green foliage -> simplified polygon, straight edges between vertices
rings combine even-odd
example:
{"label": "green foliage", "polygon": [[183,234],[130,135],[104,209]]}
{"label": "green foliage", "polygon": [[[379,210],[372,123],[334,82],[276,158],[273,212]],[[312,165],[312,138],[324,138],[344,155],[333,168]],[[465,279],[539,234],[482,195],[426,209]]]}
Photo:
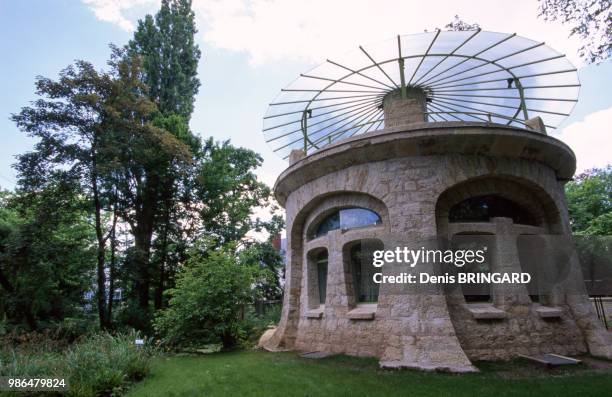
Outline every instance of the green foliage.
{"label": "green foliage", "polygon": [[198,91],[200,83],[196,76],[198,63],[201,53],[195,42],[194,36],[197,31],[195,27],[194,14],[191,8],[191,0],[162,0],[160,11],[155,16],[147,15],[144,20],[140,20],[133,39],[128,46],[131,52],[144,58],[145,82],[149,88],[150,97],[157,105],[162,113],[167,116],[173,114],[181,116],[188,121],[193,111],[194,98]]}
{"label": "green foliage", "polygon": [[[271,190],[257,179],[253,171],[262,164],[262,158],[255,152],[211,139],[203,141],[189,129],[189,120],[198,88],[197,69],[200,52],[194,41],[195,25],[190,0],[163,0],[159,12],[141,21],[132,41],[124,48],[112,47],[108,71],[97,70],[90,62],[78,61],[61,71],[57,79],[38,77],[36,81],[37,100],[11,117],[19,128],[36,140],[33,151],[20,155],[17,162],[19,207],[0,207],[0,309],[7,311],[9,325],[24,322],[34,329],[42,321],[76,317],[85,289],[94,289],[100,328],[110,329],[127,325],[145,331],[151,331],[152,308],[160,309],[169,305],[164,291],[175,286],[176,275],[188,260],[190,248],[205,236],[209,251],[227,244],[239,244],[249,231],[267,225],[252,218],[254,208],[269,205]],[[269,266],[276,276],[269,279],[271,285],[268,295],[279,295],[278,261],[270,247],[261,246],[248,260],[258,268]],[[124,301],[115,306],[109,297],[117,286],[123,290]],[[265,287],[269,281],[263,280],[257,287]]]}
{"label": "green foliage", "polygon": [[577,176],[574,181],[570,182],[566,185],[566,193],[572,229],[573,233],[581,235],[599,235],[601,236],[612,235],[612,165],[604,169],[594,169]]}
{"label": "green foliage", "polygon": [[283,259],[279,253],[272,244],[271,241],[260,242],[256,241],[246,242],[246,248],[239,253],[240,262],[247,266],[261,269],[264,271],[259,281],[255,284],[255,288],[261,298],[270,301],[278,300],[282,298],[282,288],[280,284],[280,280],[284,267]]}
{"label": "green foliage", "polygon": [[[19,127],[38,140],[33,151],[20,156],[16,167],[19,173],[19,187],[28,194],[34,195],[46,186],[55,175],[63,175],[75,184],[91,216],[96,240],[97,304],[101,327],[109,327],[106,286],[108,239],[114,233],[117,216],[129,225],[135,238],[135,245],[133,266],[140,270],[139,296],[146,312],[148,300],[148,258],[157,202],[157,187],[160,182],[160,168],[166,165],[163,159],[169,158],[184,163],[190,159],[190,149],[172,133],[157,126],[159,113],[154,103],[146,97],[147,87],[141,81],[142,73],[141,58],[129,57],[125,51],[113,47],[109,72],[99,72],[88,62],[78,61],[61,72],[58,80],[39,77],[36,83],[38,94],[41,98],[12,117]],[[64,206],[56,206],[60,212]]]}
{"label": "green foliage", "polygon": [[256,223],[251,218],[253,208],[266,205],[270,196],[270,189],[264,184],[258,181],[253,171],[263,163],[260,155],[248,149],[234,147],[228,141],[219,143],[209,139],[205,143],[200,155],[200,162],[196,171],[195,180],[195,193],[197,200],[207,204],[200,211],[202,230],[209,236],[213,236],[221,244],[225,244],[238,241],[244,237],[248,231],[256,227]]}
{"label": "green foliage", "polygon": [[612,2],[609,0],[540,0],[539,16],[543,16],[545,20],[559,20],[564,24],[570,25],[570,36],[578,36],[581,40],[583,44],[579,51],[580,56],[590,63],[597,63],[608,59],[612,54]]}
{"label": "green foliage", "polygon": [[[604,169],[592,169],[577,176],[574,181],[570,182],[566,185],[566,193],[572,230],[575,235],[574,241],[584,276],[588,280],[608,279],[612,273],[612,165]],[[597,283],[587,285],[590,295],[606,295],[610,292]]]}
{"label": "green foliage", "polygon": [[277,326],[281,318],[282,306],[282,302],[275,302],[275,303],[261,306],[262,312],[258,314],[254,306],[248,306],[245,311],[243,326],[244,331],[247,336],[247,342],[253,346],[255,346],[258,342],[263,333],[271,327]]}
{"label": "green foliage", "polygon": [[191,251],[185,267],[177,278],[176,287],[167,292],[170,297],[169,307],[158,314],[154,324],[156,331],[162,336],[164,343],[170,346],[185,346],[194,343],[222,343],[225,348],[231,348],[243,338],[241,323],[244,307],[252,302],[254,297],[252,285],[260,275],[259,269],[239,262],[231,249],[225,248],[213,251],[203,251],[197,246]]}
{"label": "green foliage", "polygon": [[0,289],[0,308],[11,326],[19,326],[24,323],[32,329],[49,326],[70,317],[82,317],[83,294],[90,288],[95,264],[95,253],[92,247],[94,239],[84,201],[78,194],[76,187],[71,181],[58,178],[50,178],[43,189],[32,193],[20,191],[13,194],[3,193],[0,202]]}
{"label": "green foliage", "polygon": [[134,341],[141,336],[134,332],[114,336],[106,333],[94,334],[62,351],[48,346],[41,348],[39,341],[35,344],[21,345],[16,348],[6,348],[0,351],[0,376],[39,377],[67,377],[70,385],[69,396],[88,397],[121,393],[129,383],[142,379],[149,371],[150,359],[154,352],[149,340],[143,347],[137,347]]}

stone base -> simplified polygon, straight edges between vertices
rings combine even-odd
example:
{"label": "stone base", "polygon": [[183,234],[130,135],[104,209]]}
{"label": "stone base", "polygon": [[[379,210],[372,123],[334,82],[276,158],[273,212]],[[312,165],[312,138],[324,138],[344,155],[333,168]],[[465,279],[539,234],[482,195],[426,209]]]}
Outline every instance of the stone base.
{"label": "stone base", "polygon": [[380,361],[380,367],[384,369],[412,369],[431,372],[433,371],[440,372],[463,373],[472,373],[479,372],[478,368],[477,368],[472,365],[454,365],[454,366],[430,364],[425,364],[416,362],[400,361]]}

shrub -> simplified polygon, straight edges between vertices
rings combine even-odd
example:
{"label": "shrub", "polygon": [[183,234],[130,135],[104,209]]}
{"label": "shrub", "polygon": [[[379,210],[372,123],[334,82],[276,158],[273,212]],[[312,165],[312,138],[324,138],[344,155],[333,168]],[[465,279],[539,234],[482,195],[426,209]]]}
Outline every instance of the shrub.
{"label": "shrub", "polygon": [[264,312],[260,314],[256,313],[253,307],[248,307],[245,313],[245,319],[243,327],[245,334],[249,335],[248,340],[252,345],[256,344],[261,336],[269,327],[277,325],[280,320],[282,308],[282,304],[280,302],[266,308]]}
{"label": "shrub", "polygon": [[31,345],[20,345],[15,348],[3,350],[0,354],[0,376],[59,377],[67,377],[70,385],[68,396],[84,397],[116,394],[120,394],[129,383],[143,378],[149,371],[150,358],[153,352],[149,342],[142,347],[137,347],[133,341],[140,337],[135,331],[115,336],[105,333],[95,334],[79,342],[72,345],[63,351],[46,348],[41,348],[41,344]]}
{"label": "shrub", "polygon": [[191,346],[204,343],[222,343],[224,349],[231,348],[245,337],[242,326],[244,314],[244,307],[252,302],[254,293],[253,286],[261,272],[257,267],[239,263],[234,252],[229,249],[204,253],[198,250],[193,250],[182,273],[177,277],[176,288],[168,291],[170,297],[169,308],[158,314],[154,324],[156,330],[161,336],[164,343],[171,346]]}

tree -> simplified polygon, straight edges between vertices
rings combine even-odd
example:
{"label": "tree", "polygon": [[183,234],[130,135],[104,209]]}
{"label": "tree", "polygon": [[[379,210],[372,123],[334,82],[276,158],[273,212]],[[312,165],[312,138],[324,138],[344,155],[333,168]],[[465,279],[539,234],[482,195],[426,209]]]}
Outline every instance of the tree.
{"label": "tree", "polygon": [[[111,97],[107,106],[108,113],[105,122],[105,158],[108,159],[104,169],[114,190],[113,197],[117,200],[119,213],[122,220],[127,223],[134,238],[134,244],[128,253],[127,262],[134,280],[134,291],[141,315],[132,325],[140,329],[146,329],[149,324],[149,307],[152,272],[150,260],[153,238],[159,215],[160,191],[166,175],[174,166],[176,170],[187,170],[192,160],[192,152],[177,133],[164,128],[179,128],[161,116],[155,104],[149,100],[147,87],[142,81],[141,59],[137,57],[133,58],[127,51],[116,49],[110,63],[115,72],[117,83],[116,95]],[[182,125],[182,120],[178,118],[178,124]]]}
{"label": "tree", "polygon": [[2,192],[0,203],[0,307],[11,324],[18,326],[24,321],[32,331],[38,329],[42,321],[43,326],[62,321],[67,317],[79,316],[84,302],[85,291],[89,291],[96,261],[95,236],[89,223],[90,215],[88,204],[80,195],[78,183],[62,171],[48,178],[44,188],[34,191]]}
{"label": "tree", "polygon": [[[20,189],[30,194],[41,191],[56,173],[63,172],[76,182],[79,194],[91,216],[96,239],[96,274],[98,315],[101,327],[110,327],[113,307],[112,296],[115,285],[121,285],[128,300],[127,310],[121,312],[127,323],[141,330],[150,330],[152,292],[155,310],[165,306],[164,291],[174,286],[175,276],[188,257],[189,248],[203,237],[214,238],[213,250],[232,242],[238,242],[258,223],[251,218],[254,207],[268,204],[270,189],[258,181],[253,171],[263,160],[254,152],[210,139],[203,141],[191,132],[188,123],[199,84],[196,73],[200,52],[194,41],[195,28],[191,0],[165,0],[155,17],[148,16],[140,23],[133,40],[124,48],[113,47],[108,72],[98,71],[89,62],[79,61],[62,71],[57,81],[41,77],[36,82],[39,99],[12,117],[19,127],[38,140],[33,151],[19,156],[18,167]],[[119,244],[118,235],[127,232],[130,236],[123,244]]]}
{"label": "tree", "polygon": [[583,235],[593,235],[608,236],[612,235],[612,222],[610,221],[612,212],[612,166],[608,166],[603,169],[591,169],[577,176],[574,181],[570,182],[566,185],[566,193],[572,229],[573,233]]}
{"label": "tree", "polygon": [[571,225],[574,236],[574,240],[583,273],[590,282],[586,285],[591,295],[609,295],[610,291],[601,280],[609,280],[612,276],[612,165],[602,169],[591,169],[577,176],[574,181],[570,182],[565,186]]}
{"label": "tree", "polygon": [[195,43],[194,36],[196,32],[194,13],[191,8],[192,0],[162,0],[161,7],[155,17],[147,15],[144,20],[139,21],[138,26],[128,46],[131,52],[142,57],[145,74],[145,82],[149,89],[149,94],[151,98],[157,105],[162,114],[166,116],[174,114],[182,117],[188,122],[193,110],[193,105],[200,83],[197,77],[197,67],[201,52]]}
{"label": "tree", "polygon": [[[148,15],[140,21],[132,39],[127,47],[130,53],[143,59],[143,81],[148,87],[148,95],[157,106],[161,114],[156,120],[157,125],[168,130],[191,149],[194,154],[200,149],[200,141],[194,137],[189,128],[188,123],[193,111],[193,106],[200,83],[197,77],[197,66],[201,54],[194,38],[196,31],[194,14],[191,8],[191,0],[163,0],[160,9],[155,17]],[[176,258],[171,250],[184,245],[182,230],[176,228],[178,221],[177,213],[183,213],[184,200],[186,196],[185,175],[173,158],[158,159],[159,177],[157,181],[146,189],[149,202],[155,202],[158,210],[154,218],[149,238],[153,239],[153,233],[158,237],[147,246],[154,248],[152,265],[156,268],[157,284],[154,301],[156,310],[163,306],[163,293],[168,280],[168,269],[174,266],[169,262]],[[145,297],[148,293],[148,288],[143,284],[140,293],[140,302],[141,310],[145,310]],[[146,246],[140,245],[139,251],[147,250]],[[142,274],[141,278],[149,277]]]}
{"label": "tree", "polygon": [[221,343],[226,350],[233,347],[241,337],[241,312],[245,305],[252,303],[254,296],[252,285],[260,277],[260,271],[257,267],[239,262],[233,249],[229,247],[211,251],[208,244],[201,240],[202,245],[197,245],[191,250],[185,267],[178,276],[176,287],[167,291],[170,298],[168,309],[159,312],[154,324],[156,331],[162,335],[165,343],[172,346],[194,343]]}
{"label": "tree", "polygon": [[266,205],[270,197],[271,191],[266,185],[259,181],[253,171],[263,163],[260,155],[248,149],[234,147],[228,141],[219,143],[209,139],[205,143],[200,154],[200,161],[195,172],[194,191],[196,201],[205,204],[199,211],[201,223],[201,235],[213,236],[220,246],[243,239],[247,232],[256,227],[256,223],[251,217],[253,208]]}
{"label": "tree", "polygon": [[185,158],[188,149],[169,132],[154,125],[153,120],[158,112],[155,104],[146,97],[146,87],[141,81],[141,59],[128,57],[125,52],[115,48],[109,65],[111,72],[98,72],[90,63],[79,61],[63,70],[58,81],[39,77],[36,83],[38,95],[43,97],[11,117],[19,127],[33,137],[38,138],[34,151],[18,156],[19,188],[33,193],[45,186],[53,175],[64,170],[78,185],[93,214],[97,257],[97,304],[101,327],[108,327],[106,292],[106,262],[107,242],[112,233],[119,214],[132,228],[136,242],[136,263],[145,275],[148,264],[148,252],[157,202],[147,192],[159,180],[158,159],[164,156]]}
{"label": "tree", "polygon": [[243,242],[244,248],[239,254],[241,263],[260,268],[264,271],[263,276],[255,286],[258,291],[258,296],[268,301],[281,300],[283,291],[281,284],[281,277],[283,277],[284,263],[283,258],[280,253],[274,245],[274,240],[280,237],[280,233],[284,228],[284,219],[278,215],[273,215],[272,220],[265,222],[259,222],[255,230],[260,231],[265,229],[268,234],[268,238],[264,241],[250,240]]}
{"label": "tree", "polygon": [[93,208],[97,246],[98,282],[98,308],[101,326],[106,326],[105,309],[105,284],[104,261],[106,238],[106,232],[102,223],[103,201],[99,187],[100,179],[100,139],[103,114],[103,99],[109,95],[111,88],[110,76],[98,73],[91,64],[78,60],[75,65],[62,70],[58,81],[38,76],[36,83],[37,94],[43,98],[36,101],[32,107],[24,107],[20,113],[12,116],[12,120],[23,130],[31,136],[39,139],[33,152],[20,155],[16,167],[19,174],[19,185],[24,191],[33,193],[45,187],[51,175],[64,167],[68,167],[68,173],[80,183],[82,189]]}
{"label": "tree", "polygon": [[546,20],[554,21],[559,20],[564,24],[568,24],[570,28],[570,36],[578,36],[581,40],[583,44],[579,51],[579,55],[589,63],[598,63],[604,61],[612,55],[612,1],[608,0],[540,0],[539,15]]}

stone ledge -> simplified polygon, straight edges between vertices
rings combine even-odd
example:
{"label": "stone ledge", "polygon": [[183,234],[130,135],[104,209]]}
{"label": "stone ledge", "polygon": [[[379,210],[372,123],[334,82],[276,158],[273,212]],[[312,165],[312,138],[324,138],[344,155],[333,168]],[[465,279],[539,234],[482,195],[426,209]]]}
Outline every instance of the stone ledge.
{"label": "stone ledge", "polygon": [[356,165],[405,157],[459,154],[520,159],[542,163],[554,169],[559,179],[568,179],[573,176],[575,169],[575,155],[566,144],[554,138],[532,130],[493,123],[471,122],[456,122],[418,123],[412,125],[373,131],[346,139],[320,149],[291,165],[280,174],[274,185],[274,194],[280,205],[284,207],[290,194],[300,187],[322,176]]}
{"label": "stone ledge", "polygon": [[363,307],[358,307],[352,310],[347,313],[347,318],[354,320],[374,320],[376,311],[376,306],[361,306]]}
{"label": "stone ledge", "polygon": [[544,306],[540,306],[535,309],[535,310],[538,315],[542,318],[557,318],[562,316],[564,312],[564,309],[560,307]]}
{"label": "stone ledge", "polygon": [[313,319],[320,319],[323,317],[324,309],[325,308],[319,308],[315,309],[312,309],[307,311],[305,315],[306,318]]}
{"label": "stone ledge", "polygon": [[474,319],[481,320],[499,319],[503,319],[507,318],[507,312],[503,310],[499,309],[495,307],[491,304],[466,304],[466,308],[472,315]]}

